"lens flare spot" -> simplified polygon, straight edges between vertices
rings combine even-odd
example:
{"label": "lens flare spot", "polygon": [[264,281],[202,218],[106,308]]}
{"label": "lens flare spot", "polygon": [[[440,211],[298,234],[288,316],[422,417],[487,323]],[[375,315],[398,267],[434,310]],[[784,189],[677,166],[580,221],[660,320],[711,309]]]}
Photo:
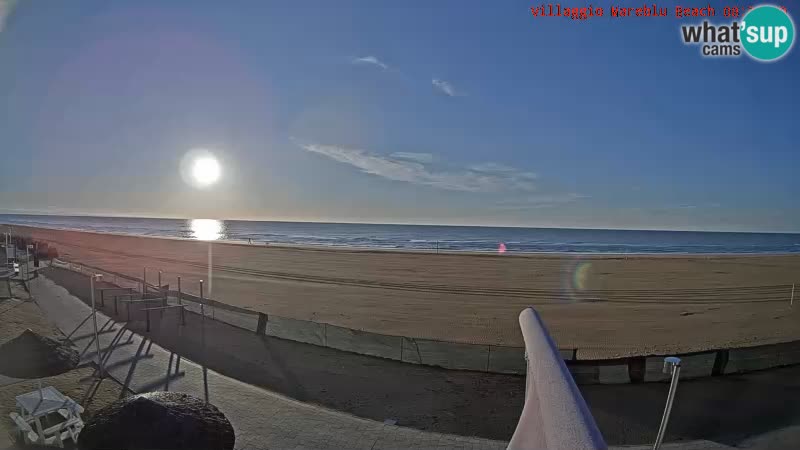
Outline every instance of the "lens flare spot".
{"label": "lens flare spot", "polygon": [[577,264],[573,272],[573,276],[572,285],[573,289],[578,291],[582,291],[586,289],[591,268],[591,262],[584,261]]}

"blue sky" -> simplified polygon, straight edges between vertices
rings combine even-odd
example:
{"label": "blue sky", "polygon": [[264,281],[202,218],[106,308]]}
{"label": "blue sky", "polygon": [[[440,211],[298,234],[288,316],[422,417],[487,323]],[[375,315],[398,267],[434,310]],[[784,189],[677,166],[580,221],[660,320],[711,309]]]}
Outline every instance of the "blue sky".
{"label": "blue sky", "polygon": [[[761,64],[746,58],[709,60],[680,42],[679,24],[693,22],[672,18],[598,18],[585,21],[530,16],[531,2],[443,1],[434,2],[314,1],[297,2],[237,1],[235,7],[220,1],[69,1],[21,0],[8,18],[0,36],[0,144],[3,156],[0,198],[1,211],[145,215],[150,216],[621,228],[799,231],[800,157],[796,140],[799,65],[797,48],[779,63]],[[223,165],[223,178],[211,189],[199,190],[183,182],[178,169],[186,152],[197,147],[212,150]]]}

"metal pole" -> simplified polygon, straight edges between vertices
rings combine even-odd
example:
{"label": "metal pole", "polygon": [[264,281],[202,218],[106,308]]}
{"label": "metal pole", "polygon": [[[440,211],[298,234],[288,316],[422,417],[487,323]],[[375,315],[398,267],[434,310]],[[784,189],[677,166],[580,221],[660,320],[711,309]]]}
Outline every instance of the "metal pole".
{"label": "metal pole", "polygon": [[100,378],[104,378],[103,369],[103,365],[100,351],[99,338],[98,332],[96,315],[95,294],[95,278],[99,279],[103,275],[92,274],[90,277],[91,301],[92,305],[92,314],[96,348]]}
{"label": "metal pole", "polygon": [[204,313],[204,307],[203,284],[203,280],[200,280],[200,287],[201,309],[201,341],[202,363],[205,402],[208,403],[208,397],[209,399],[208,390],[207,373],[205,353],[205,348]]}
{"label": "metal pole", "polygon": [[681,364],[680,358],[674,357],[668,357],[664,359],[663,373],[671,373],[672,377],[667,400],[664,412],[653,449],[654,450],[658,450],[661,446],[668,423],[678,383]]}
{"label": "metal pole", "polygon": [[[209,297],[211,296],[212,284],[212,245],[209,241],[208,252],[208,277],[209,281],[208,286],[208,293]],[[212,311],[212,319],[215,319],[215,309],[212,303],[211,307]]]}
{"label": "metal pole", "polygon": [[179,275],[177,278],[177,282],[178,288],[177,286],[178,296],[178,303],[179,305],[182,304],[181,284],[181,278]]}
{"label": "metal pole", "polygon": [[143,269],[143,274],[142,291],[143,299],[146,292],[146,272],[147,268],[145,266]]}
{"label": "metal pole", "polygon": [[159,289],[161,289],[162,283],[162,272],[160,269],[158,272],[158,285]]}
{"label": "metal pole", "polygon": [[208,249],[208,281],[209,279],[208,288],[208,292],[209,298],[212,294],[212,246],[211,242],[209,242]]}
{"label": "metal pole", "polygon": [[790,306],[794,305],[793,304],[793,301],[795,289],[795,284],[793,284],[792,287],[790,302]]}

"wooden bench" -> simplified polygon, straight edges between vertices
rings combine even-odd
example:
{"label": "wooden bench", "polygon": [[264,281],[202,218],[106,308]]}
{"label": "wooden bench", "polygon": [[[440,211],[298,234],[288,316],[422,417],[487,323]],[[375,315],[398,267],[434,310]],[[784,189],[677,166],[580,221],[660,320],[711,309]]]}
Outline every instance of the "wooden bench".
{"label": "wooden bench", "polygon": [[33,443],[37,443],[39,440],[39,436],[21,416],[17,412],[13,412],[8,415],[14,422],[18,430],[18,433],[24,437],[24,442],[29,445]]}
{"label": "wooden bench", "polygon": [[79,417],[73,417],[66,421],[43,430],[41,435],[37,434],[26,420],[16,412],[9,413],[9,415],[16,425],[19,434],[23,437],[23,441],[28,445],[39,444],[43,444],[49,446],[63,447],[63,442],[70,439],[77,443],[78,436],[84,425],[83,420]]}
{"label": "wooden bench", "polygon": [[146,314],[146,331],[150,332],[150,317],[149,315],[150,311],[162,311],[176,308],[180,308],[181,318],[181,325],[185,325],[185,309],[187,305],[169,305],[165,306],[147,308],[143,308]]}

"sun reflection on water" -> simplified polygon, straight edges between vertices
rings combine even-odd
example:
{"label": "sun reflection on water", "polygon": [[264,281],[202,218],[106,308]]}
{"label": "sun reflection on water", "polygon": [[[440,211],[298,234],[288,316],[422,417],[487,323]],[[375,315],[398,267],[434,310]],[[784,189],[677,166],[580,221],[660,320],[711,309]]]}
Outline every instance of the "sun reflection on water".
{"label": "sun reflection on water", "polygon": [[192,233],[192,237],[196,239],[209,241],[216,240],[223,238],[224,228],[224,223],[221,221],[213,219],[192,219],[189,224]]}

